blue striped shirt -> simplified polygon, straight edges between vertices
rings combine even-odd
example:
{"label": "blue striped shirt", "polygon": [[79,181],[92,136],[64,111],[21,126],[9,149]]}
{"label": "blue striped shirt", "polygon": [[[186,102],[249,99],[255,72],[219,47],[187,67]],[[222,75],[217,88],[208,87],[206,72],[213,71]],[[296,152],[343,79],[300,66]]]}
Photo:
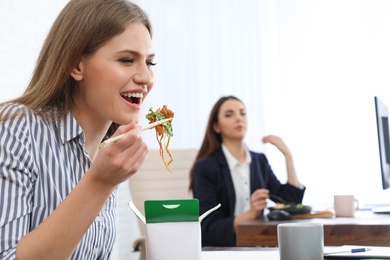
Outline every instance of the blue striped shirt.
{"label": "blue striped shirt", "polygon": [[[20,105],[2,106],[0,110],[6,113],[11,113],[24,110],[14,118],[0,122],[0,259],[15,259],[16,246],[19,240],[36,227],[59,206],[76,185],[92,163],[84,146],[85,139],[83,131],[71,113],[61,120],[46,120],[42,117]],[[115,191],[106,202],[101,211],[80,242],[71,259],[109,259],[115,239],[115,209],[117,204]]]}

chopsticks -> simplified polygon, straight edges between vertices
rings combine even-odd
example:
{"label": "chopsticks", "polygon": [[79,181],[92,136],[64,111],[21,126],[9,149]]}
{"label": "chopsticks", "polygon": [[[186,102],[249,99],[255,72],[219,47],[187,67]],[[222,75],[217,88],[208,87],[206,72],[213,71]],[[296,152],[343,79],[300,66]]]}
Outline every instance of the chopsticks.
{"label": "chopsticks", "polygon": [[[142,131],[154,128],[154,127],[164,123],[172,120],[174,118],[168,118],[164,119],[154,122],[142,127]],[[122,135],[124,135],[123,133]]]}
{"label": "chopsticks", "polygon": [[270,199],[275,200],[280,203],[285,204],[290,204],[290,202],[288,202],[280,197],[276,195],[269,193],[269,197]]}
{"label": "chopsticks", "polygon": [[[142,127],[142,131],[146,130],[151,129],[159,125],[172,120],[174,118],[167,118],[149,124]],[[120,140],[126,133],[119,135],[115,137],[108,139],[101,143],[99,147],[100,149],[103,148],[108,145],[116,142]]]}

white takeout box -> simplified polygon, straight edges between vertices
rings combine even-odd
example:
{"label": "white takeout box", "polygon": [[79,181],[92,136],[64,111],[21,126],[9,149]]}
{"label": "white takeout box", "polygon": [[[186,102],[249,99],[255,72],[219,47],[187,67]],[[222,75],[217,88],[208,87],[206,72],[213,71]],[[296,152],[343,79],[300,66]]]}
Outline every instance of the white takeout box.
{"label": "white takeout box", "polygon": [[183,199],[181,200],[153,200],[145,201],[145,216],[140,212],[132,202],[129,203],[130,208],[145,225],[145,236],[146,260],[201,260],[201,231],[200,222],[209,214],[221,206],[220,204],[206,212],[199,217],[199,201],[196,199]]}

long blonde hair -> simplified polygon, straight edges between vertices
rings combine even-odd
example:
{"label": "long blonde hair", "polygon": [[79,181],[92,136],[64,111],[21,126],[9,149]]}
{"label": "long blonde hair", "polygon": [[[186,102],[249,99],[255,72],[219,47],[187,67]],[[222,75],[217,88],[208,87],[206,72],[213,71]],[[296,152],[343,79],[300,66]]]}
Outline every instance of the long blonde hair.
{"label": "long blonde hair", "polygon": [[[152,32],[151,24],[147,15],[139,6],[126,0],[71,0],[63,9],[56,19],[43,45],[37,61],[36,66],[28,86],[23,95],[6,103],[16,103],[25,105],[28,109],[41,113],[53,110],[56,106],[56,113],[54,117],[59,118],[64,117],[70,110],[74,103],[73,97],[77,91],[77,83],[70,75],[71,70],[75,67],[82,57],[92,55],[104,44],[113,37],[123,32],[128,25],[132,23],[142,23],[148,30],[151,36]],[[0,115],[0,120],[5,117]]]}

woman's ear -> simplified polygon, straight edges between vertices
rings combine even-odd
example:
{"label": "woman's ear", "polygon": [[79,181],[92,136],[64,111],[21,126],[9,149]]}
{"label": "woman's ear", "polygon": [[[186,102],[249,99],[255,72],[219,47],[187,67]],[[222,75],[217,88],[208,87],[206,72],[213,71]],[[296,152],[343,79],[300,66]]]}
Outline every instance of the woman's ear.
{"label": "woman's ear", "polygon": [[70,75],[75,81],[79,81],[83,80],[83,61],[81,61],[77,63],[75,67],[71,70]]}
{"label": "woman's ear", "polygon": [[214,131],[219,134],[220,132],[220,130],[217,123],[214,123],[213,126]]}

